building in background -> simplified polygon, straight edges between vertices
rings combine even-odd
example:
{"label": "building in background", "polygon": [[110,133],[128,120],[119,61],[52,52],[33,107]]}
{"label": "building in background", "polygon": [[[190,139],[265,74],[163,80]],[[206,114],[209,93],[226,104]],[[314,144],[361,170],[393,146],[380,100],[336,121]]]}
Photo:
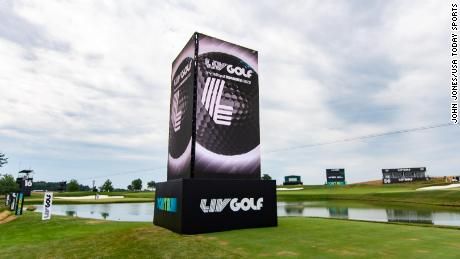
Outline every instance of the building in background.
{"label": "building in background", "polygon": [[285,178],[283,185],[301,185],[303,184],[301,180],[301,177],[296,175],[291,175],[283,177]]}
{"label": "building in background", "polygon": [[407,182],[420,181],[424,181],[429,179],[426,175],[426,167],[418,167],[416,168],[406,168],[386,169],[382,169],[383,179],[383,184],[402,183]]}
{"label": "building in background", "polygon": [[66,191],[67,187],[67,182],[65,181],[61,181],[58,186],[57,191],[62,192]]}

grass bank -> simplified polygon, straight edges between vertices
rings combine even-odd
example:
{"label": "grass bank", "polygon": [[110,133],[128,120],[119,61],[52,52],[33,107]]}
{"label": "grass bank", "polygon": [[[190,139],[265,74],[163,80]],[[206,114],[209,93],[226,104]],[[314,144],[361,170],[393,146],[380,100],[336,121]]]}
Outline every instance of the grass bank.
{"label": "grass bank", "polygon": [[7,224],[0,225],[0,257],[5,258],[64,258],[83,258],[96,257],[129,258],[205,258],[213,257],[238,258],[294,256],[308,258],[374,258],[378,257],[393,258],[458,258],[460,254],[460,230],[456,229],[352,221],[312,218],[280,218],[278,228],[251,229],[187,236],[176,234],[148,223],[115,222],[54,216],[52,221],[42,222],[38,213],[26,212],[23,216]]}
{"label": "grass bank", "polygon": [[[98,195],[121,196],[125,197],[122,199],[93,199],[69,200],[53,199],[53,204],[93,204],[116,203],[125,203],[148,202],[153,202],[155,193],[150,191],[145,191],[143,192],[99,192]],[[94,195],[94,192],[54,192],[54,197],[76,197],[89,196]],[[43,203],[43,197],[44,193],[33,193],[30,197],[25,197],[25,204],[39,204]]]}
{"label": "grass bank", "polygon": [[374,202],[397,203],[406,203],[426,205],[447,206],[460,207],[460,189],[435,190],[427,191],[417,191],[418,188],[440,183],[436,181],[434,182],[426,182],[386,185],[357,185],[335,186],[330,187],[326,186],[303,186],[304,190],[292,191],[278,191],[277,194],[278,201],[301,201],[324,200],[339,200],[362,201]]}
{"label": "grass bank", "polygon": [[[278,201],[314,201],[318,200],[333,201],[353,201],[383,203],[400,203],[418,205],[447,206],[452,207],[460,207],[460,188],[443,190],[417,191],[418,188],[435,185],[441,185],[446,183],[439,180],[432,180],[432,181],[385,185],[355,184],[343,186],[302,186],[304,190],[288,191],[277,191],[277,197]],[[74,200],[66,200],[54,199],[53,204],[84,204],[119,203],[152,202],[154,198],[154,192],[111,192],[109,193],[98,193],[102,195],[119,196],[124,196],[124,199]],[[66,192],[62,193],[55,193],[55,197],[67,197],[72,196],[76,197],[94,195],[94,192]],[[26,197],[25,204],[41,204],[43,201],[43,193],[33,193],[31,197]],[[300,186],[290,186],[294,188]]]}

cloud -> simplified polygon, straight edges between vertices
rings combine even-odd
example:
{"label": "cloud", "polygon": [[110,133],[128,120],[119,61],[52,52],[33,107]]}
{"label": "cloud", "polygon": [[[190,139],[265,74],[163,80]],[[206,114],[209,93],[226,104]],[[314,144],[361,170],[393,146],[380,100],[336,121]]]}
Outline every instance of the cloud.
{"label": "cloud", "polygon": [[[46,32],[42,27],[32,23],[23,17],[14,12],[14,5],[13,1],[7,0],[0,3],[0,14],[1,18],[0,29],[0,38],[18,44],[27,49],[31,50],[35,48],[41,48],[66,52],[70,50],[70,46],[65,42],[58,41],[50,39]],[[30,58],[33,53],[27,53],[31,55],[25,57]]]}
{"label": "cloud", "polygon": [[[322,142],[394,130],[447,122],[449,118],[448,57],[449,23],[448,4],[437,1],[371,1],[302,1],[226,2],[198,1],[61,1],[44,3],[40,1],[5,1],[0,4],[0,140],[0,149],[10,156],[10,165],[4,169],[12,173],[19,167],[29,165],[35,169],[39,179],[52,180],[87,178],[143,168],[165,167],[167,154],[169,93],[171,62],[195,30],[259,50],[262,158],[262,170],[281,180],[283,175],[295,173],[303,176],[305,183],[318,184],[324,182],[325,168],[346,167],[349,182],[380,178],[380,169],[386,167],[427,166],[430,173],[438,175],[454,173],[454,158],[459,155],[451,141],[458,133],[458,126],[394,136],[274,153],[268,151],[286,147]],[[114,185],[124,187],[134,178],[164,180],[166,176],[163,170],[114,176]]]}

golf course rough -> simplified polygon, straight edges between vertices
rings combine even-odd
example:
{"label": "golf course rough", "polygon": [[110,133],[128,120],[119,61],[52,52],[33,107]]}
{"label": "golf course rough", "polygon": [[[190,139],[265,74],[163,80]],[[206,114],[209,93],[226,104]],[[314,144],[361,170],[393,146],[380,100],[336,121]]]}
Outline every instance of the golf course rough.
{"label": "golf course rough", "polygon": [[460,229],[395,224],[362,222],[343,220],[292,217],[279,218],[279,227],[239,230],[197,235],[180,235],[148,223],[118,222],[58,216],[47,222],[41,221],[39,213],[27,212],[22,216],[7,224],[0,225],[0,258],[90,258],[99,257],[122,258],[248,258],[259,257],[350,258],[460,258]]}

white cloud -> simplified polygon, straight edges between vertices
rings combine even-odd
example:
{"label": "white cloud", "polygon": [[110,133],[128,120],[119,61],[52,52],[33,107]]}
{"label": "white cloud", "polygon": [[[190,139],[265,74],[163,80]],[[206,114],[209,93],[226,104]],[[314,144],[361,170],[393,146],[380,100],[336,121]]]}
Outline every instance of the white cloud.
{"label": "white cloud", "polygon": [[[22,161],[31,165],[43,179],[87,177],[132,169],[165,166],[168,129],[169,80],[172,61],[195,30],[259,50],[263,169],[280,179],[290,172],[302,175],[305,183],[323,183],[325,167],[346,167],[349,180],[355,181],[379,178],[381,167],[406,166],[426,166],[438,175],[453,171],[456,152],[451,141],[458,133],[458,127],[383,138],[303,149],[289,152],[266,153],[274,149],[321,142],[448,121],[448,103],[449,21],[448,4],[435,1],[370,1],[300,1],[294,2],[268,1],[256,3],[241,1],[222,2],[204,1],[56,1],[44,3],[40,1],[8,1],[0,4],[0,90],[0,149],[10,155],[11,164]],[[143,173],[144,178],[165,179],[164,172]],[[118,176],[114,184],[122,186],[135,175]],[[57,161],[68,161],[67,168]],[[47,160],[57,160],[54,165]]]}

